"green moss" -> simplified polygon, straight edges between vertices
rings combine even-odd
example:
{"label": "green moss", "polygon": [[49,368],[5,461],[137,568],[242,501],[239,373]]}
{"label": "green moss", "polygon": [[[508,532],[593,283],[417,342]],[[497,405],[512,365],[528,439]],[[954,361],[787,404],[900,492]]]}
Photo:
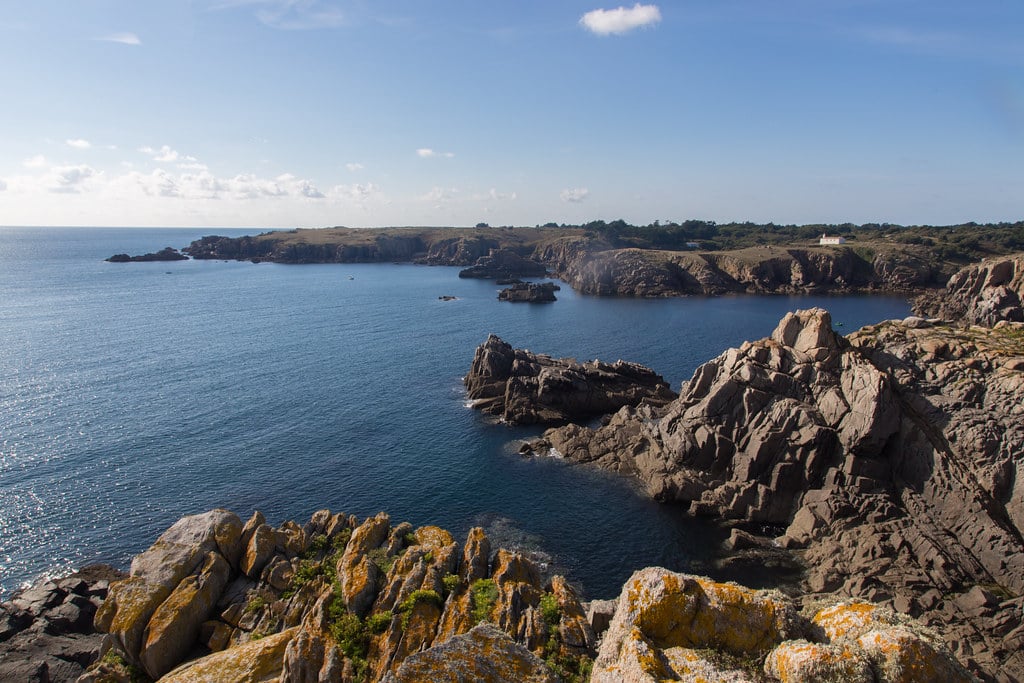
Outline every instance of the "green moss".
{"label": "green moss", "polygon": [[480,623],[488,618],[498,597],[498,590],[493,580],[489,579],[478,579],[472,583],[470,589],[473,608],[472,611],[472,617],[474,624]]}

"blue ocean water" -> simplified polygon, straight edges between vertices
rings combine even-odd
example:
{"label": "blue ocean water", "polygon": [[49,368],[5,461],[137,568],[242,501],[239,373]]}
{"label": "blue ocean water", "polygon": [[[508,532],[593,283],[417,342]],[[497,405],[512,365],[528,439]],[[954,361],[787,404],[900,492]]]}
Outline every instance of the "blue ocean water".
{"label": "blue ocean water", "polygon": [[365,516],[388,510],[394,523],[437,524],[459,535],[482,524],[497,542],[541,549],[591,597],[611,597],[634,569],[655,564],[681,570],[706,571],[722,532],[644,498],[629,481],[555,459],[525,459],[516,454],[517,441],[541,431],[500,425],[468,408],[461,382],[477,346],[492,332],[517,346],[558,356],[631,360],[651,366],[677,387],[699,364],[744,341],[766,336],[787,311],[823,305],[846,330],[910,312],[902,297],[733,297],[642,300],[584,297],[563,286],[554,305],[498,303],[493,282],[459,279],[455,268],[402,265],[288,265],[205,261],[111,264],[102,260],[117,252],[144,253],[168,246],[180,247],[205,234],[250,234],[255,231],[167,229],[0,228],[0,591],[8,591],[40,575],[99,561],[124,565],[180,516],[222,506],[246,517],[259,508],[272,523],[305,519],[319,508]]}

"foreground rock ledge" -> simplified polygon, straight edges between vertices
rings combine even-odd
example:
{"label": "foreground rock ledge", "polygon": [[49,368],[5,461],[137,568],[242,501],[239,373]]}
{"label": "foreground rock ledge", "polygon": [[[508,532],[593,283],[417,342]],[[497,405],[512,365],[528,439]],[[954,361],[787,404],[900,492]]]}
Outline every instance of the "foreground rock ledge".
{"label": "foreground rock ledge", "polygon": [[677,397],[662,377],[644,366],[620,360],[610,364],[596,360],[580,364],[573,359],[556,359],[513,347],[495,335],[490,336],[476,351],[470,370],[463,380],[473,407],[498,416],[510,424],[557,424],[588,419],[613,412],[624,406],[634,406],[644,403],[662,406]]}
{"label": "foreground rock ledge", "polygon": [[867,327],[843,339],[832,330],[828,312],[817,309],[786,315],[771,337],[732,349],[697,369],[677,400],[664,407],[623,408],[598,430],[572,424],[545,432],[545,445],[578,462],[588,462],[638,478],[653,498],[687,504],[692,513],[752,522],[782,531],[775,543],[798,552],[807,566],[807,591],[876,601],[942,630],[954,653],[977,674],[992,680],[1024,680],[1024,540],[1024,329],[1003,322],[998,329],[957,326],[915,318]]}
{"label": "foreground rock ledge", "polygon": [[829,604],[803,616],[791,599],[775,591],[758,591],[653,567],[636,572],[610,607],[601,646],[576,594],[560,576],[545,581],[529,559],[504,549],[493,551],[483,530],[474,528],[460,545],[442,528],[391,524],[385,512],[361,521],[322,509],[303,526],[290,521],[274,529],[256,512],[246,524],[227,510],[217,510],[180,519],[132,563],[131,575],[113,583],[96,616],[96,627],[108,633],[101,658],[79,682],[158,680],[167,683],[270,681],[281,683],[415,682],[430,681],[539,682],[707,680],[750,681],[970,681],[971,677],[930,631],[890,610],[863,603]]}

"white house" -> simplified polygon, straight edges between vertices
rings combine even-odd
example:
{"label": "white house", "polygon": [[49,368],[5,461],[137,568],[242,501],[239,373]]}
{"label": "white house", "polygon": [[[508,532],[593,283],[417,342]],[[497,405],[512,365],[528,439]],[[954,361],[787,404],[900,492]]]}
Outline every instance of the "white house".
{"label": "white house", "polygon": [[836,245],[845,244],[846,241],[844,237],[840,236],[829,236],[823,233],[819,240],[819,245]]}

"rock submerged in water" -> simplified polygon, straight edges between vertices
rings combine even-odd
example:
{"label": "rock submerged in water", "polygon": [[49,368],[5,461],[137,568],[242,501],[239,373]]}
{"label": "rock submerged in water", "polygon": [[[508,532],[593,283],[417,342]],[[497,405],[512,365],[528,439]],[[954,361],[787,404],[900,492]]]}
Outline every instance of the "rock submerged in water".
{"label": "rock submerged in water", "polygon": [[613,412],[626,405],[633,406],[643,403],[663,405],[676,397],[662,377],[644,366],[619,360],[610,364],[595,360],[581,364],[571,359],[555,359],[513,347],[493,334],[476,351],[469,373],[463,379],[474,407],[500,417],[510,424],[557,424],[588,419]]}

